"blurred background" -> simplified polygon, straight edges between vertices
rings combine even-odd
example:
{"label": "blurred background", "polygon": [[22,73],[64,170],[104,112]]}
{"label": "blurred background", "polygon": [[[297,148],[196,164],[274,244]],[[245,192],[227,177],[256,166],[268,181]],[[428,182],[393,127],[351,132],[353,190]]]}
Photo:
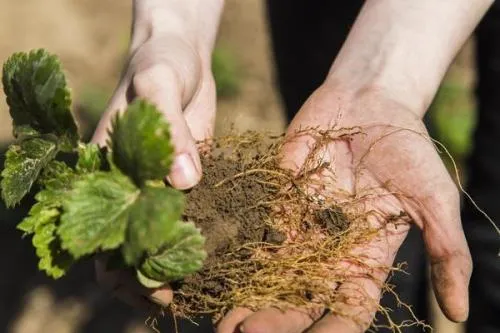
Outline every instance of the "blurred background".
{"label": "blurred background", "polygon": [[[127,50],[131,12],[130,1],[102,0],[24,0],[20,1],[0,0],[0,63],[4,62],[11,53],[43,47],[61,57],[73,94],[75,113],[83,125],[84,134],[89,136],[116,84]],[[144,324],[147,314],[136,312],[102,292],[94,282],[92,262],[75,266],[69,275],[58,281],[52,281],[37,271],[35,255],[29,239],[21,239],[21,233],[14,228],[29,204],[28,200],[20,208],[13,211],[0,207],[0,332],[24,333],[109,332],[150,332]],[[273,79],[273,67],[263,3],[257,0],[227,0],[213,61],[213,67],[219,96],[216,132],[222,134],[233,128],[237,130],[255,129],[281,132],[286,124]],[[456,59],[438,93],[429,113],[435,137],[447,146],[460,166],[470,148],[470,133],[474,126],[475,108],[472,91],[474,85],[473,48],[470,40]],[[11,125],[3,94],[0,92],[0,147],[5,147],[11,140]],[[460,327],[451,324],[442,318],[439,311],[435,311],[435,333],[461,332]],[[161,332],[172,332],[172,327],[166,327]]]}

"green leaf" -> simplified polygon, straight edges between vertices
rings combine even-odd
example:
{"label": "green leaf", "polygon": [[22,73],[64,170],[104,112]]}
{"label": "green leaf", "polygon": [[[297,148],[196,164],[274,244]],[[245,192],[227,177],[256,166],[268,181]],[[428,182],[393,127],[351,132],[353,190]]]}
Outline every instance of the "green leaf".
{"label": "green leaf", "polygon": [[166,282],[180,279],[201,269],[206,255],[204,248],[204,244],[205,240],[200,231],[192,222],[177,221],[168,233],[164,235],[164,243],[159,250],[147,257],[139,268],[142,275],[149,279],[159,282]]}
{"label": "green leaf", "polygon": [[42,49],[26,53],[22,52],[13,54],[4,64],[2,81],[10,110],[14,123],[14,135],[37,132],[44,134],[54,134],[60,138],[60,143],[63,150],[67,151],[76,146],[79,137],[76,124],[70,110],[71,104],[70,92],[66,85],[66,80],[59,59]]}
{"label": "green leaf", "polygon": [[76,258],[95,252],[100,249],[105,250],[117,248],[123,242],[130,209],[138,197],[140,192],[128,178],[120,173],[116,172],[98,172],[84,175],[73,184],[73,188],[68,194],[63,202],[63,213],[58,231],[62,241],[62,247],[67,250]]}
{"label": "green leaf", "polygon": [[28,193],[43,168],[54,158],[57,153],[57,147],[55,143],[39,138],[33,138],[22,141],[19,145],[11,145],[7,152],[4,167],[1,174],[2,178],[1,184],[2,190],[2,198],[8,207],[13,207]]}
{"label": "green leaf", "polygon": [[[55,218],[59,221],[63,201],[71,189],[72,183],[76,176],[73,171],[62,162],[56,161],[52,161],[43,172],[41,184],[46,188],[35,195],[36,202],[31,208],[27,217],[17,225],[17,228],[29,234],[34,232],[38,226],[42,225]],[[60,172],[53,175],[50,174],[58,171]]]}
{"label": "green leaf", "polygon": [[61,161],[53,160],[46,165],[38,179],[38,181],[44,188],[53,190],[58,192],[51,194],[62,198],[65,194],[59,191],[66,191],[71,190],[72,184],[76,177],[74,170]]}
{"label": "green leaf", "polygon": [[59,240],[56,234],[56,226],[57,216],[54,219],[37,227],[32,240],[33,246],[35,247],[37,256],[40,258],[38,265],[39,269],[46,272],[46,274],[56,279],[64,275],[74,261],[68,253],[61,249]]}
{"label": "green leaf", "polygon": [[112,156],[114,164],[124,173],[133,179],[138,186],[142,186],[147,180],[162,179],[168,174],[173,158],[174,151],[171,139],[168,123],[164,120],[164,116],[157,110],[155,106],[144,101],[136,101],[129,106],[127,110],[122,116],[118,116],[114,119],[111,137]]}
{"label": "green leaf", "polygon": [[36,197],[38,201],[30,210],[29,215],[16,227],[28,234],[34,233],[32,240],[33,245],[40,260],[38,265],[39,269],[44,271],[50,276],[54,278],[59,278],[68,270],[73,261],[70,255],[60,247],[60,241],[55,232],[58,224],[59,224],[60,212],[58,208],[61,196],[61,192],[57,194],[52,190],[45,190],[38,193]]}
{"label": "green leaf", "polygon": [[[59,238],[56,234],[56,229],[59,224],[60,218],[62,201],[71,184],[69,179],[75,176],[71,172],[71,177],[66,173],[73,171],[63,163],[56,161],[52,161],[47,168],[51,171],[46,173],[45,178],[47,188],[39,192],[35,197],[37,203],[30,209],[29,214],[22,222],[18,224],[17,228],[28,234],[34,233],[32,240],[37,255],[40,259],[38,265],[39,269],[44,271],[50,276],[54,278],[58,278],[65,274],[73,260],[69,253],[61,248]],[[49,174],[58,170],[63,174],[56,174],[57,178],[49,178]]]}
{"label": "green leaf", "polygon": [[78,148],[78,154],[79,158],[76,166],[76,170],[80,173],[88,173],[100,170],[102,159],[101,152],[99,146],[95,144],[80,144]]}
{"label": "green leaf", "polygon": [[125,243],[123,245],[123,253],[125,261],[131,265],[136,265],[141,259],[146,251],[150,251],[158,248],[164,243],[165,237],[176,224],[181,217],[184,207],[184,196],[182,192],[171,188],[164,187],[160,188],[154,187],[145,187],[130,212],[129,219],[129,224],[127,230]]}
{"label": "green leaf", "polygon": [[162,287],[165,283],[166,282],[157,281],[149,278],[142,274],[140,270],[138,268],[136,271],[136,275],[138,282],[147,288],[149,288],[154,289]]}
{"label": "green leaf", "polygon": [[39,132],[28,125],[19,125],[14,128],[14,136],[19,139],[25,139],[30,138],[37,137],[41,136]]}
{"label": "green leaf", "polygon": [[23,231],[27,234],[34,233],[36,229],[40,226],[53,222],[59,218],[60,214],[59,209],[51,207],[42,202],[37,202],[30,210],[29,215],[24,219],[17,225],[17,229]]}
{"label": "green leaf", "polygon": [[71,168],[67,167],[63,162],[55,161],[51,161],[44,170],[40,180],[45,189],[39,192],[35,196],[36,202],[31,208],[26,218],[17,225],[17,228],[29,234],[34,233],[37,227],[45,224],[55,219],[59,221],[63,200],[67,195],[76,176]]}

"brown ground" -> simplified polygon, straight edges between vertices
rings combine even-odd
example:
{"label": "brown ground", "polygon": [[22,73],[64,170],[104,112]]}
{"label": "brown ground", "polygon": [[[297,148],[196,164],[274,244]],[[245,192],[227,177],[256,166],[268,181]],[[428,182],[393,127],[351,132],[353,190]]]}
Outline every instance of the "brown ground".
{"label": "brown ground", "polygon": [[[130,13],[130,1],[98,0],[24,0],[20,1],[0,0],[0,62],[4,61],[12,52],[40,47],[45,47],[61,57],[77,97],[86,86],[109,91],[116,82],[128,41]],[[143,324],[144,314],[135,314],[127,307],[113,300],[94,284],[91,263],[80,265],[66,278],[56,282],[51,281],[37,272],[34,255],[28,240],[20,241],[20,234],[11,227],[7,216],[0,216],[2,251],[0,255],[2,266],[0,273],[0,331],[17,333],[114,332],[147,332]],[[226,10],[222,22],[219,43],[235,54],[245,77],[238,98],[219,102],[217,133],[225,133],[233,122],[237,130],[250,129],[269,130],[278,132],[283,129],[284,123],[276,93],[272,84],[272,69],[261,0],[227,0]],[[0,105],[0,142],[10,139],[10,126],[5,106],[1,100]],[[457,332],[438,326],[436,333]],[[165,328],[163,332],[170,332],[172,328]]]}

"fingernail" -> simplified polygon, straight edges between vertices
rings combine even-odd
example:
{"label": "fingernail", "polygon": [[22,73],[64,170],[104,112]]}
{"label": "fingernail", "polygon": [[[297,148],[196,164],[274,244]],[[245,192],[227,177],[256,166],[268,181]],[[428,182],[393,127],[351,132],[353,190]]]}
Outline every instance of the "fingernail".
{"label": "fingernail", "polygon": [[167,178],[168,182],[174,187],[181,190],[190,188],[196,185],[199,181],[201,177],[201,171],[190,154],[184,153],[175,157],[170,173]]}
{"label": "fingernail", "polygon": [[161,299],[153,296],[149,296],[149,299],[152,301],[150,302],[156,303],[154,304],[164,307],[166,307],[170,304],[165,302]]}
{"label": "fingernail", "polygon": [[158,304],[165,306],[166,306],[172,302],[173,295],[172,290],[168,287],[163,287],[156,290],[149,296],[152,300]]}
{"label": "fingernail", "polygon": [[240,325],[239,328],[238,327],[240,333],[245,333],[245,330],[243,325]]}

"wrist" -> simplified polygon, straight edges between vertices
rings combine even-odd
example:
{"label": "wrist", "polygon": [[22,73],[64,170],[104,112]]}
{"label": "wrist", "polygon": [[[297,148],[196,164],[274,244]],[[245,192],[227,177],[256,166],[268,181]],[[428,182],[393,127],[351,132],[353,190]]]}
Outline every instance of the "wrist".
{"label": "wrist", "polygon": [[413,86],[412,83],[407,80],[398,84],[398,80],[387,76],[383,73],[370,75],[365,72],[365,77],[357,79],[350,76],[345,76],[343,72],[336,72],[334,71],[329,73],[323,85],[326,90],[333,91],[337,91],[336,95],[340,94],[345,100],[354,101],[361,99],[365,100],[368,95],[370,100],[391,100],[401,108],[408,110],[421,120],[423,118],[433,97],[426,96],[425,92],[419,92],[418,88]]}
{"label": "wrist", "polygon": [[192,46],[205,62],[210,60],[215,41],[220,17],[223,8],[224,0],[134,0],[131,46],[131,52],[147,41],[153,39],[170,39],[174,38],[179,39]]}
{"label": "wrist", "polygon": [[388,0],[366,1],[343,47],[331,68],[327,81],[345,86],[347,90],[360,91],[366,88],[378,91],[408,108],[415,111],[422,117],[430,104],[449,65],[460,48],[491,4],[493,0],[448,0],[444,1],[422,0],[415,2]]}

